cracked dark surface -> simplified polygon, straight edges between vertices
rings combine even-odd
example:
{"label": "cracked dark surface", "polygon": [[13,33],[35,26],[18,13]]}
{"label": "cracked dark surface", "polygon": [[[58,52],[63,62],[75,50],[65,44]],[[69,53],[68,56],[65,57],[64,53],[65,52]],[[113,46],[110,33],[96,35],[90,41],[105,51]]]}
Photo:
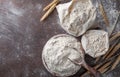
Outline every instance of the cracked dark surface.
{"label": "cracked dark surface", "polygon": [[[59,26],[58,22],[59,24],[57,13],[55,10],[45,21],[41,22],[39,22],[40,18],[44,13],[43,11],[42,13],[42,8],[50,2],[52,1],[50,0],[0,0],[0,77],[53,77],[44,67],[42,63],[41,55],[44,44],[46,43],[48,39],[52,37],[54,35],[58,34],[67,33]],[[112,73],[108,73],[108,75],[104,77],[119,77],[120,75],[120,67],[119,67]],[[71,77],[79,77],[81,70],[75,75]],[[117,2],[120,4],[120,1]]]}

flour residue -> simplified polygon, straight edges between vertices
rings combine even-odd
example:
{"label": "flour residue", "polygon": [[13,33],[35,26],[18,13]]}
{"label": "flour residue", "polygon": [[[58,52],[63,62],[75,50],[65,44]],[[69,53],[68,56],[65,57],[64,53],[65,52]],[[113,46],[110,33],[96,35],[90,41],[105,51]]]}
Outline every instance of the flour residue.
{"label": "flour residue", "polygon": [[42,10],[42,4],[37,4],[35,7],[37,8],[35,9]]}
{"label": "flour residue", "polygon": [[15,6],[12,1],[9,1],[9,4],[6,6],[9,7],[9,11],[10,11],[14,14],[19,16],[23,16],[24,12],[24,10]]}

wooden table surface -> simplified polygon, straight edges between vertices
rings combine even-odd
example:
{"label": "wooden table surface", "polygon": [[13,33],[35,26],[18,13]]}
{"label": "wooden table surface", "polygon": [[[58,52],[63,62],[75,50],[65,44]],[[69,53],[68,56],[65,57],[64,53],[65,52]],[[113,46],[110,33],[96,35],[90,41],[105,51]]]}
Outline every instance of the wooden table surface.
{"label": "wooden table surface", "polygon": [[[50,38],[54,35],[59,34],[66,33],[59,25],[59,21],[58,16],[56,11],[53,12],[44,22],[40,22],[40,17],[45,13],[43,12],[42,11],[43,7],[48,4],[52,0],[0,0],[0,77],[53,77],[45,68],[42,63],[41,56],[42,51],[43,47],[49,38]],[[113,73],[109,72],[107,77],[120,77],[120,68],[119,66]],[[75,75],[71,77],[79,77],[80,73],[80,71]]]}

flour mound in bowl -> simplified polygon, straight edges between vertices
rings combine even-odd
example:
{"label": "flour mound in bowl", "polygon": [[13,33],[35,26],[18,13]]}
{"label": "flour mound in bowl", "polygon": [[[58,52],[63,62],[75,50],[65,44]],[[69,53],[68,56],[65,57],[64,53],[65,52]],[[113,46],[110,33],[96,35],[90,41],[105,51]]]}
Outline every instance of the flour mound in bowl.
{"label": "flour mound in bowl", "polygon": [[79,41],[75,38],[69,35],[64,34],[61,34],[53,36],[49,41],[48,39],[48,41],[45,45],[43,49],[42,56],[42,60],[44,65],[49,72],[56,76],[60,76],[64,77],[72,75],[76,73],[81,67],[73,63],[68,59],[70,59],[74,61],[74,60],[78,60],[82,61],[81,57],[82,53],[80,45],[81,45]]}
{"label": "flour mound in bowl", "polygon": [[68,10],[72,2],[72,1],[67,3],[61,4],[60,4],[57,6],[56,6],[58,14],[60,20],[60,24],[63,29],[68,33],[72,35],[77,37],[81,35],[86,32],[89,28],[93,27],[94,22],[96,18],[96,9],[93,5],[91,1],[92,0],[76,0],[74,3],[72,8],[73,8],[71,12],[69,13],[71,14],[68,14]]}
{"label": "flour mound in bowl", "polygon": [[102,30],[90,30],[86,32],[82,37],[81,42],[84,49],[86,53],[93,57],[98,57],[104,54],[108,51],[109,47],[109,40],[108,33]]}

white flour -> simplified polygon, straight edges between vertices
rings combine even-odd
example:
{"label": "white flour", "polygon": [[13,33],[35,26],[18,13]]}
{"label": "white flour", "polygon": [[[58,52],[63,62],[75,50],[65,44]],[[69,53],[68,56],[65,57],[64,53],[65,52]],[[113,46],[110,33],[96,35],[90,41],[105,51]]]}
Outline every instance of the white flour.
{"label": "white flour", "polygon": [[64,3],[65,4],[60,4],[57,6],[56,6],[58,13],[58,14],[60,21],[61,27],[68,33],[77,37],[81,35],[87,31],[90,27],[92,27],[94,22],[96,18],[96,11],[95,6],[94,8],[90,0],[78,0],[74,3],[73,8],[70,14],[70,15],[67,16],[68,13],[68,9],[72,2]]}
{"label": "white flour", "polygon": [[70,58],[72,60],[81,60],[81,56],[82,52],[81,54],[80,42],[75,39],[74,37],[64,34],[59,34],[61,35],[57,35],[53,37],[48,41],[44,47],[42,55],[42,59],[44,64],[48,71],[57,76],[69,76],[75,74],[80,68],[80,66],[78,66],[71,62],[68,58]]}
{"label": "white flour", "polygon": [[102,55],[106,53],[108,51],[109,47],[108,33],[104,31],[100,30],[90,30],[86,32],[82,37],[81,42],[84,49],[86,53],[93,57],[97,57]]}

